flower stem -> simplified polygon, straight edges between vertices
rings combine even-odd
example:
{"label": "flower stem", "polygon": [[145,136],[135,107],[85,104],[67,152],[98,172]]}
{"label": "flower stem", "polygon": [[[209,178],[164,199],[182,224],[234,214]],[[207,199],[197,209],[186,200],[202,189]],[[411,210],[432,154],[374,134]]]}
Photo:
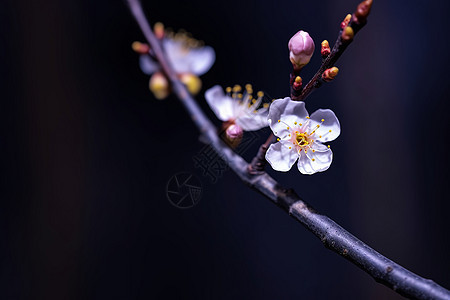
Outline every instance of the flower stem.
{"label": "flower stem", "polygon": [[264,170],[267,163],[265,157],[267,150],[272,143],[275,142],[276,137],[271,133],[265,143],[261,145],[256,156],[252,159],[251,163],[248,166],[248,172],[253,175],[256,175],[264,173]]}

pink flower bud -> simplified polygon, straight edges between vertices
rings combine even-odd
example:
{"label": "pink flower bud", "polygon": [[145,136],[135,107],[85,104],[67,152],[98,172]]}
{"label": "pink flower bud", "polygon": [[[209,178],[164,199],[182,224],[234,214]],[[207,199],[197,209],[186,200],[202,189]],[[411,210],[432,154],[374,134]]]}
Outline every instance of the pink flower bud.
{"label": "pink flower bud", "polygon": [[314,42],[307,32],[303,31],[299,31],[289,41],[288,45],[290,52],[290,59],[295,69],[299,70],[309,62],[313,54],[315,47]]}
{"label": "pink flower bud", "polygon": [[239,139],[243,136],[243,130],[239,125],[235,124],[231,124],[226,130],[226,134],[228,139],[232,141]]}

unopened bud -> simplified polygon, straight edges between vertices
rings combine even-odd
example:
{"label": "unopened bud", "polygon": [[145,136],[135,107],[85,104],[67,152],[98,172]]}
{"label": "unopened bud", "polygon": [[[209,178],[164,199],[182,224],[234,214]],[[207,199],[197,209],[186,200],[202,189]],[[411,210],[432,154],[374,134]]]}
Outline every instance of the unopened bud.
{"label": "unopened bud", "polygon": [[160,72],[156,72],[150,77],[149,86],[150,91],[151,91],[158,100],[161,100],[165,98],[169,95],[170,90],[168,81],[166,77]]}
{"label": "unopened bud", "polygon": [[183,84],[185,84],[188,90],[192,95],[196,95],[201,90],[202,84],[202,83],[199,77],[191,73],[184,73],[180,75],[180,79]]}
{"label": "unopened bud", "polygon": [[342,33],[342,39],[345,41],[350,41],[352,40],[354,36],[354,32],[352,28],[353,27],[348,26],[346,27],[345,27]]}
{"label": "unopened bud", "polygon": [[340,27],[341,25],[341,29],[343,29],[347,26],[348,26],[349,23],[352,15],[351,14],[347,14],[343,21],[342,20]]}
{"label": "unopened bud", "polygon": [[355,15],[359,23],[364,22],[365,22],[370,12],[372,4],[373,4],[373,0],[365,0],[359,4],[355,12]]}
{"label": "unopened bud", "polygon": [[302,86],[302,78],[299,76],[297,76],[294,81],[292,85],[293,89],[297,91],[301,90]]}
{"label": "unopened bud", "polygon": [[155,35],[158,39],[162,39],[164,36],[164,27],[163,23],[159,22],[158,22],[154,24],[154,31]]}
{"label": "unopened bud", "polygon": [[148,54],[148,53],[150,49],[149,45],[147,44],[136,41],[134,41],[131,46],[133,50],[134,51],[139,54]]}
{"label": "unopened bud", "polygon": [[326,40],[324,40],[321,44],[321,53],[322,57],[326,57],[330,54],[331,50],[329,44],[330,43]]}
{"label": "unopened bud", "polygon": [[299,70],[309,62],[313,54],[315,47],[314,42],[307,32],[303,31],[299,31],[289,40],[288,46],[290,53],[290,60],[294,67],[294,69]]}
{"label": "unopened bud", "polygon": [[229,140],[231,141],[235,141],[243,137],[243,130],[239,125],[235,124],[231,124],[231,125],[227,127],[226,131],[226,135]]}
{"label": "unopened bud", "polygon": [[324,71],[324,73],[322,75],[322,79],[327,82],[332,80],[338,75],[339,69],[337,67],[333,67]]}

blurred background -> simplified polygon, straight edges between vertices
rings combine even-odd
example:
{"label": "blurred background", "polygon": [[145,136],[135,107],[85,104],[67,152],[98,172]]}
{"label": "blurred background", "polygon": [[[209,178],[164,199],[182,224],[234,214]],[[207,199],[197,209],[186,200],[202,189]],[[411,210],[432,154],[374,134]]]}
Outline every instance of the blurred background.
{"label": "blurred background", "polygon": [[[134,40],[144,40],[123,1],[15,1],[5,0],[0,11],[1,164],[0,241],[0,299],[402,299],[394,292],[379,284],[354,265],[325,248],[317,238],[265,198],[244,186],[230,170],[223,172],[214,183],[192,160],[205,147],[198,139],[198,131],[175,97],[157,102],[148,90],[148,77],[138,68],[138,57],[129,47]],[[375,0],[369,21],[338,62],[340,73],[335,81],[314,92],[307,100],[307,109],[330,108],[338,115],[343,134],[332,144],[335,159],[329,171],[307,177],[294,169],[287,173],[269,172],[285,186],[294,188],[301,197],[382,254],[417,273],[450,289],[449,196],[449,159],[446,141],[449,137],[449,40],[448,1]],[[175,29],[185,29],[216,50],[216,63],[203,78],[204,90],[214,85],[251,84],[273,98],[288,96],[290,64],[287,47],[288,38],[301,29],[309,32],[316,44],[316,53],[301,75],[306,82],[320,65],[320,43],[324,38],[334,43],[342,19],[357,8],[357,0],[291,1],[167,1],[143,1],[151,23],[159,21]],[[203,186],[201,201],[193,208],[182,210],[171,205],[166,196],[166,185],[171,177],[181,171],[195,174]],[[266,129],[256,133],[256,139],[242,155],[249,161],[270,132]],[[215,123],[220,125],[200,94],[197,101]]]}

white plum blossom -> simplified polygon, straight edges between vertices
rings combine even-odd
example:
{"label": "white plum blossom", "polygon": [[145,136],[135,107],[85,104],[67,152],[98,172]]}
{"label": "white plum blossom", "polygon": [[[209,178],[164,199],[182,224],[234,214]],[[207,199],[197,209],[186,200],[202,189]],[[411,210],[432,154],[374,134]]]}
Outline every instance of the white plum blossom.
{"label": "white plum blossom", "polygon": [[246,85],[246,91],[241,94],[241,87],[237,85],[233,88],[229,87],[227,89],[227,94],[225,94],[222,88],[218,85],[206,90],[205,97],[207,102],[213,111],[220,120],[228,123],[230,127],[233,125],[232,129],[232,133],[237,132],[241,129],[245,131],[254,131],[262,128],[268,126],[267,118],[268,116],[268,103],[263,104],[260,108],[263,98],[263,92],[257,92],[257,98],[253,98],[252,93],[252,89],[250,85]]}
{"label": "white plum blossom", "polygon": [[330,167],[333,156],[331,149],[322,143],[331,141],[337,138],[340,133],[340,125],[338,120],[333,111],[326,109],[319,109],[310,116],[305,108],[305,103],[300,101],[294,101],[287,97],[275,100],[270,106],[268,118],[269,125],[273,132],[278,138],[278,142],[271,145],[267,151],[266,158],[274,170],[286,172],[290,170],[293,164],[298,160],[297,166],[300,172],[304,174],[311,174],[324,171]]}
{"label": "white plum blossom", "polygon": [[[212,47],[208,46],[200,46],[199,42],[191,38],[189,38],[184,35],[177,34],[175,37],[164,37],[162,40],[162,45],[167,55],[169,62],[174,69],[176,73],[181,74],[186,73],[190,73],[198,76],[202,75],[208,71],[214,63],[215,59],[215,53]],[[150,75],[160,70],[160,65],[148,55],[140,55],[140,66],[143,72]]]}

